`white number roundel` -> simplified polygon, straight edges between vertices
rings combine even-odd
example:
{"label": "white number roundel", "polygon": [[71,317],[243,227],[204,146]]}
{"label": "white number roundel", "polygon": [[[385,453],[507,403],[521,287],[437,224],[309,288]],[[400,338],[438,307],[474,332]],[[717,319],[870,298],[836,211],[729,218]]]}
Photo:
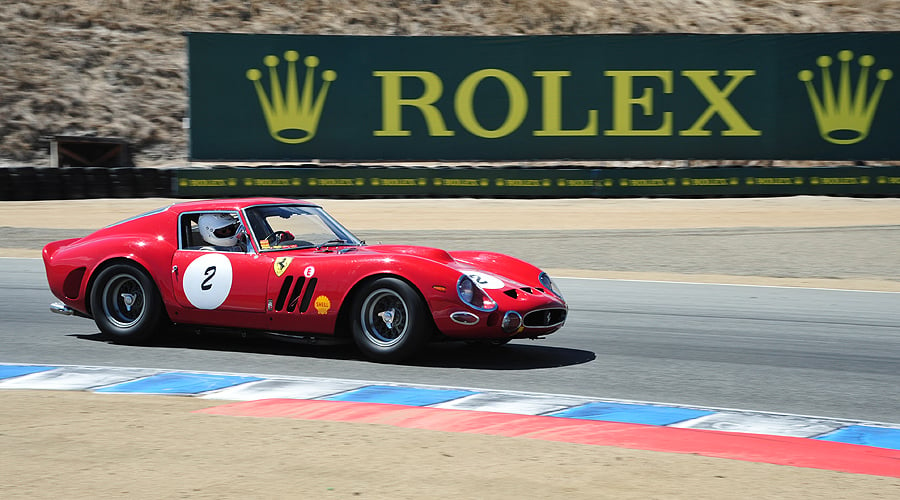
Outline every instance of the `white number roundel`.
{"label": "white number roundel", "polygon": [[504,287],[503,281],[494,276],[486,273],[475,271],[466,273],[471,279],[483,289],[500,289]]}
{"label": "white number roundel", "polygon": [[196,308],[209,310],[218,308],[227,298],[232,287],[233,275],[231,263],[225,255],[216,253],[210,253],[201,256],[190,263],[185,271],[183,279],[183,288],[188,301]]}

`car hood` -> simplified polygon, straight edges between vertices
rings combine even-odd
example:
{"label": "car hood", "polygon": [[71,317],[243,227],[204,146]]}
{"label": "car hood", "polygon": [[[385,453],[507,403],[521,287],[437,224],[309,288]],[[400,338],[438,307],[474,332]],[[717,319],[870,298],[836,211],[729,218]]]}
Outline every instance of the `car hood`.
{"label": "car hood", "polygon": [[369,252],[380,254],[413,256],[444,264],[450,264],[457,261],[448,252],[441,249],[421,246],[399,245],[375,245],[360,247],[360,252],[364,253]]}
{"label": "car hood", "polygon": [[450,252],[437,248],[403,245],[375,245],[359,247],[357,251],[360,255],[379,255],[390,256],[397,259],[422,259],[473,277],[481,288],[505,291],[512,289],[529,288],[544,289],[539,281],[540,269],[528,263],[505,254],[477,251],[456,251]]}
{"label": "car hood", "polygon": [[304,249],[288,250],[287,255],[300,255],[311,252],[350,256],[363,260],[379,260],[390,259],[398,262],[406,262],[424,271],[430,265],[454,270],[458,273],[480,278],[476,280],[483,288],[507,290],[511,288],[543,288],[539,281],[541,270],[533,265],[511,256],[494,252],[474,251],[448,251],[438,248],[410,245],[365,245],[361,246],[335,246],[317,250],[309,248]]}

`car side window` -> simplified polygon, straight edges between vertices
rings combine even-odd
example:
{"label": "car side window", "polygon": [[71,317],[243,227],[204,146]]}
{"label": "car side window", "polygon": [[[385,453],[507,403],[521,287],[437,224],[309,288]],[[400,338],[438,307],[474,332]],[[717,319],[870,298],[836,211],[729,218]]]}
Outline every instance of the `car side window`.
{"label": "car side window", "polygon": [[182,214],[180,218],[180,248],[190,250],[199,250],[203,245],[203,240],[199,233],[198,219],[201,214]]}
{"label": "car side window", "polygon": [[[182,214],[180,223],[181,239],[181,249],[192,250],[230,252],[239,252],[243,253],[247,251],[247,240],[239,223],[239,219],[237,213],[217,212],[197,213]],[[226,226],[216,230],[216,234],[208,235],[201,227],[201,216],[212,215],[219,216],[223,219],[233,217],[237,226],[230,231]],[[231,235],[237,235],[236,241],[223,242]],[[216,238],[214,242],[206,241],[209,237]],[[222,244],[224,243],[235,243],[233,244]],[[221,238],[216,236],[226,236]]]}

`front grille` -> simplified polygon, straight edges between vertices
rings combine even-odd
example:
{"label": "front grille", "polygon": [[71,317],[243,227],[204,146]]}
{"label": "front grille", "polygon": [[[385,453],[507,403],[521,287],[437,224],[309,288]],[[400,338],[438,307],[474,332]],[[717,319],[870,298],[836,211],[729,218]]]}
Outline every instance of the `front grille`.
{"label": "front grille", "polygon": [[548,327],[557,325],[564,322],[567,314],[566,309],[556,308],[545,309],[529,312],[524,317],[524,323],[525,327]]}

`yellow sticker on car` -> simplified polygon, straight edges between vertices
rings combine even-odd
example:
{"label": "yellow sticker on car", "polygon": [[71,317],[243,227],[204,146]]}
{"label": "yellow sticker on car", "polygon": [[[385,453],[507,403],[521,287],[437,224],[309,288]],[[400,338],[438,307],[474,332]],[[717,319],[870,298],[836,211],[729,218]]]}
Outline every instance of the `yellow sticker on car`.
{"label": "yellow sticker on car", "polygon": [[321,295],[315,298],[314,305],[319,315],[323,315],[328,313],[331,307],[330,299],[327,296]]}
{"label": "yellow sticker on car", "polygon": [[275,273],[278,277],[282,276],[289,266],[294,257],[278,257],[274,262],[274,269]]}

